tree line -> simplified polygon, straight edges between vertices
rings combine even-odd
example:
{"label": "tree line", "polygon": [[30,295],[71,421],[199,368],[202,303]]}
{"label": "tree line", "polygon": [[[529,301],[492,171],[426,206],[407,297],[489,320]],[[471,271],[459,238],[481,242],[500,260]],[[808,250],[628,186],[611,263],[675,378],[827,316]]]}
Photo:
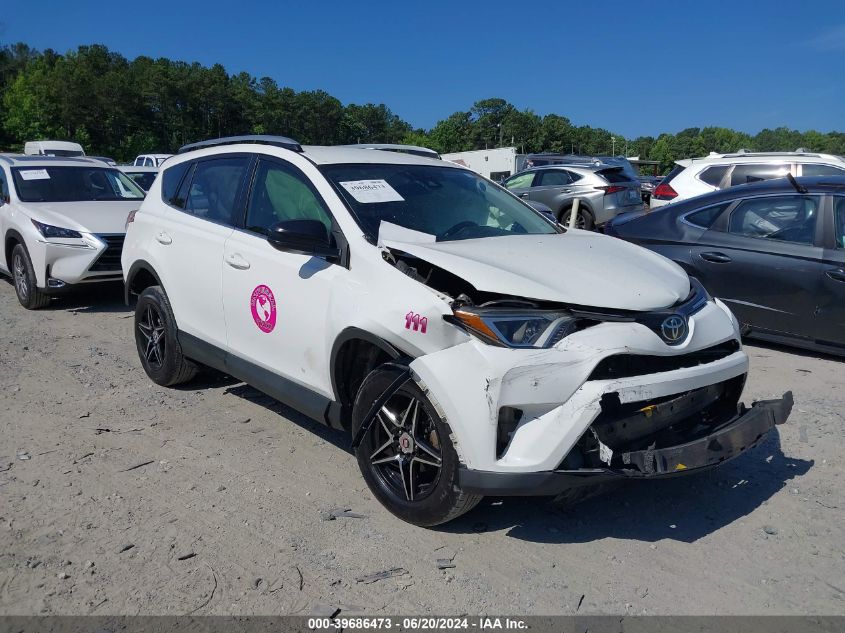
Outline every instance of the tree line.
{"label": "tree line", "polygon": [[22,43],[0,46],[0,150],[21,151],[24,141],[41,139],[74,140],[82,144],[88,154],[111,156],[122,162],[147,152],[173,152],[183,144],[209,138],[239,134],[276,134],[289,136],[305,144],[343,144],[363,142],[403,143],[427,146],[442,153],[514,145],[523,153],[547,151],[597,155],[624,155],[659,161],[663,173],[678,159],[746,148],[758,151],[789,151],[801,147],[820,152],[845,155],[845,133],[767,129],[753,135],[721,127],[689,128],[678,133],[628,138],[607,129],[573,125],[567,117],[555,113],[541,116],[528,109],[522,111],[501,98],[480,99],[466,112],[455,112],[429,130],[414,128],[383,104],[345,104],[323,90],[297,92],[266,76],[258,79],[245,72],[230,75],[220,63],[209,67],[194,63],[142,56],[130,60],[102,45],[81,46],[62,55],[52,50],[38,51]]}

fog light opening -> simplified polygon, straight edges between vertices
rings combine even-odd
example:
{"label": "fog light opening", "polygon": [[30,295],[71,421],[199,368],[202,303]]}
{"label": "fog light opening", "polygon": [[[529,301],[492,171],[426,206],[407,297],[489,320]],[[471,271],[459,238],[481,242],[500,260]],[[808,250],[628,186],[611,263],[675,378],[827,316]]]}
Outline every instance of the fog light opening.
{"label": "fog light opening", "polygon": [[501,407],[499,411],[497,432],[496,449],[496,458],[501,459],[508,447],[515,431],[521,420],[524,412],[520,409],[512,407]]}

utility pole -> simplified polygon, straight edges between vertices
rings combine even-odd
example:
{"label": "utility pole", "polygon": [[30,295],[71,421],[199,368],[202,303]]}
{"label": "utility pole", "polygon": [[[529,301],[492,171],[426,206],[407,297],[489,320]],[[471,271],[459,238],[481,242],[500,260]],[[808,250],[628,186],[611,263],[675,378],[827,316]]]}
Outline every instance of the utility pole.
{"label": "utility pole", "polygon": [[615,154],[615,142],[616,140],[614,136],[611,136],[610,139],[612,143],[612,147],[611,156],[614,156]]}

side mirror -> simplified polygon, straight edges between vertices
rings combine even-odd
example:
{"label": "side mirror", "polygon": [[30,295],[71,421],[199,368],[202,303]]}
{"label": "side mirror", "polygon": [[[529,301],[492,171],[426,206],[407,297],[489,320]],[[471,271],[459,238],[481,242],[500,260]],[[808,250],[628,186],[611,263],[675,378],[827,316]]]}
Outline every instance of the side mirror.
{"label": "side mirror", "polygon": [[281,221],[270,228],[266,240],[277,250],[327,257],[336,257],[340,255],[339,249],[332,246],[330,237],[323,223],[316,220],[304,219]]}

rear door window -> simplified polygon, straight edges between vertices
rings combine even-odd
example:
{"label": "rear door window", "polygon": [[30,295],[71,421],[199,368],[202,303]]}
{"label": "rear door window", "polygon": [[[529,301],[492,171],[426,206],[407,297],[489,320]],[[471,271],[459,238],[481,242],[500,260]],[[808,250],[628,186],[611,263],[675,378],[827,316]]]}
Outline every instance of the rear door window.
{"label": "rear door window", "polygon": [[569,172],[562,170],[546,170],[539,173],[537,186],[561,186],[570,184],[571,180]]}
{"label": "rear door window", "polygon": [[804,244],[813,244],[820,201],[819,196],[793,195],[752,198],[743,201],[732,211],[729,222],[729,233],[749,237],[771,239]]}
{"label": "rear door window", "polygon": [[719,188],[722,181],[730,166],[726,165],[715,165],[707,168],[699,174],[698,178],[704,183],[714,187]]}
{"label": "rear door window", "polygon": [[802,175],[805,177],[814,177],[837,176],[845,176],[845,169],[844,169],[830,165],[818,164],[802,164]]}
{"label": "rear door window", "polygon": [[835,224],[835,233],[836,249],[845,250],[845,197],[838,196],[834,198]]}
{"label": "rear door window", "polygon": [[718,217],[734,202],[732,201],[709,207],[689,214],[683,217],[686,222],[700,228],[709,229]]}
{"label": "rear door window", "polygon": [[784,177],[791,171],[788,164],[741,164],[735,165],[730,177],[730,186],[734,186]]}
{"label": "rear door window", "polygon": [[[194,170],[185,198],[184,211],[197,217],[230,226],[235,224],[237,212],[236,205],[249,163],[249,158],[245,156],[238,156],[199,161]],[[181,197],[183,188],[179,188]]]}

